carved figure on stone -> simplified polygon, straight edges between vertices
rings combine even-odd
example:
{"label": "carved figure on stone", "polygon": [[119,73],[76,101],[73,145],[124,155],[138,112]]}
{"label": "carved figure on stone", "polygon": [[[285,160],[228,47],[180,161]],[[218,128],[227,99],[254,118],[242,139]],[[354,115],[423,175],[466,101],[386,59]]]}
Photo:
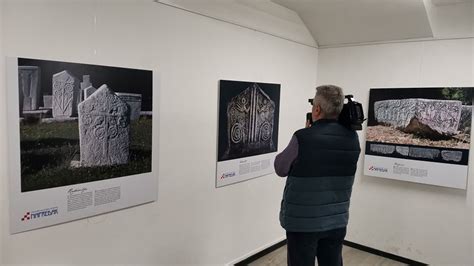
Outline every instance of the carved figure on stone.
{"label": "carved figure on stone", "polygon": [[125,164],[129,162],[130,135],[130,111],[128,105],[122,100],[106,85],[102,85],[94,94],[79,104],[79,114],[80,148],[81,166],[91,167],[92,166],[107,166]]}
{"label": "carved figure on stone", "polygon": [[395,146],[393,145],[375,144],[371,144],[370,146],[370,150],[373,152],[375,152],[383,154],[393,154],[395,150]]}
{"label": "carved figure on stone", "polygon": [[441,155],[443,159],[443,160],[448,161],[460,162],[462,159],[463,154],[462,151],[455,151],[443,150],[442,152],[441,150]]}
{"label": "carved figure on stone", "polygon": [[410,148],[406,146],[396,146],[396,152],[402,155],[407,156],[409,155],[409,150]]}
{"label": "carved figure on stone", "polygon": [[228,147],[224,158],[231,158],[249,155],[266,153],[274,151],[273,141],[275,104],[271,99],[257,84],[253,84],[238,95],[231,99],[227,107],[227,121]]}
{"label": "carved figure on stone", "polygon": [[20,104],[22,111],[29,111],[38,110],[40,106],[41,95],[40,80],[40,68],[36,66],[19,66],[18,69],[19,80],[20,100]]}
{"label": "carved figure on stone", "polygon": [[78,100],[80,96],[79,94],[80,90],[79,84],[79,80],[71,74],[66,70],[56,74],[53,77],[53,118],[67,118],[72,117],[77,115],[77,106]]}
{"label": "carved figure on stone", "polygon": [[408,99],[390,100],[379,101],[374,103],[374,115],[378,123],[392,126],[408,133],[413,133],[425,136],[431,138],[449,137],[457,133],[461,115],[462,105],[461,101],[449,100]]}
{"label": "carved figure on stone", "polygon": [[434,159],[438,158],[440,154],[440,150],[436,149],[427,148],[415,147],[410,147],[409,154],[409,156],[415,158]]}

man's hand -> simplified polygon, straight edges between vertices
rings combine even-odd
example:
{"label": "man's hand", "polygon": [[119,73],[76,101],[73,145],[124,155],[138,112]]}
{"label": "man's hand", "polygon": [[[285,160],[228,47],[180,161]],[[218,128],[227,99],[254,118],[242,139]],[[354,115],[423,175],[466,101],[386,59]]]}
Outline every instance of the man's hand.
{"label": "man's hand", "polygon": [[312,113],[310,112],[309,111],[306,115],[306,123],[305,128],[307,128],[311,127],[312,123]]}

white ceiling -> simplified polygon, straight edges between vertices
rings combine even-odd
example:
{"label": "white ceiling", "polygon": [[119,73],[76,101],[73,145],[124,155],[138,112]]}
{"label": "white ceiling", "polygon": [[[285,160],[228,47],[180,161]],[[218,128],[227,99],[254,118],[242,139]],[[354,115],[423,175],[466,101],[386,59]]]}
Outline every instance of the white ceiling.
{"label": "white ceiling", "polygon": [[296,12],[274,3],[269,0],[154,0],[155,2],[175,7],[195,13],[221,20],[263,32],[310,46],[315,47],[316,43],[310,32]]}
{"label": "white ceiling", "polygon": [[474,6],[472,0],[425,0],[425,5],[429,16],[432,29],[433,29],[434,37],[439,38],[453,38],[474,37]]}
{"label": "white ceiling", "polygon": [[300,16],[320,46],[386,41],[406,39],[433,37],[427,13],[424,5],[423,0],[301,0],[297,1],[293,0],[271,0],[274,2],[296,11]]}
{"label": "white ceiling", "polygon": [[235,24],[307,45],[312,46],[326,47],[364,43],[394,41],[412,39],[448,38],[473,37],[474,17],[474,0],[153,0],[156,2]]}
{"label": "white ceiling", "polygon": [[472,0],[431,0],[432,3],[437,6],[452,5],[464,3],[472,2]]}

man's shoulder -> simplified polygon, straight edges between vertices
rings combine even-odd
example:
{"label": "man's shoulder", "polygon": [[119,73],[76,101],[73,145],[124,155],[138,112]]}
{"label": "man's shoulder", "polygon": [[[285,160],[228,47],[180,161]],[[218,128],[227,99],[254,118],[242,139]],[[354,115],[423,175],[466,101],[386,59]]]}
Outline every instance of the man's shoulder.
{"label": "man's shoulder", "polygon": [[311,127],[307,128],[303,128],[296,131],[295,132],[293,135],[298,139],[302,136],[310,133],[311,131]]}
{"label": "man's shoulder", "polygon": [[351,137],[358,137],[358,135],[356,131],[345,126],[339,123],[333,123],[331,128],[328,128],[328,133],[331,134],[336,134]]}
{"label": "man's shoulder", "polygon": [[339,123],[332,123],[327,125],[323,125],[322,127],[316,128],[310,127],[297,130],[294,134],[298,140],[306,136],[319,136],[323,138],[331,136],[338,136],[351,139],[358,139],[358,135],[356,131],[348,128]]}
{"label": "man's shoulder", "polygon": [[299,135],[304,132],[308,130],[310,128],[304,128],[300,129],[296,131],[295,131],[294,135],[296,136]]}

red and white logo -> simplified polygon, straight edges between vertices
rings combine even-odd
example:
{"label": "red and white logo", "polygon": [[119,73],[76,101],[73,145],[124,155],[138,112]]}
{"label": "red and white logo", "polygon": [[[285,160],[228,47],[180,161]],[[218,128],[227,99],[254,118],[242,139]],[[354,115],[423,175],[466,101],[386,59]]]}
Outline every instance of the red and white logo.
{"label": "red and white logo", "polygon": [[31,219],[31,215],[30,212],[28,212],[23,216],[25,217],[21,218],[21,221],[30,220]]}
{"label": "red and white logo", "polygon": [[54,215],[58,215],[58,208],[56,207],[52,208],[50,208],[41,210],[26,212],[26,213],[21,220],[22,221],[27,221],[42,218]]}

